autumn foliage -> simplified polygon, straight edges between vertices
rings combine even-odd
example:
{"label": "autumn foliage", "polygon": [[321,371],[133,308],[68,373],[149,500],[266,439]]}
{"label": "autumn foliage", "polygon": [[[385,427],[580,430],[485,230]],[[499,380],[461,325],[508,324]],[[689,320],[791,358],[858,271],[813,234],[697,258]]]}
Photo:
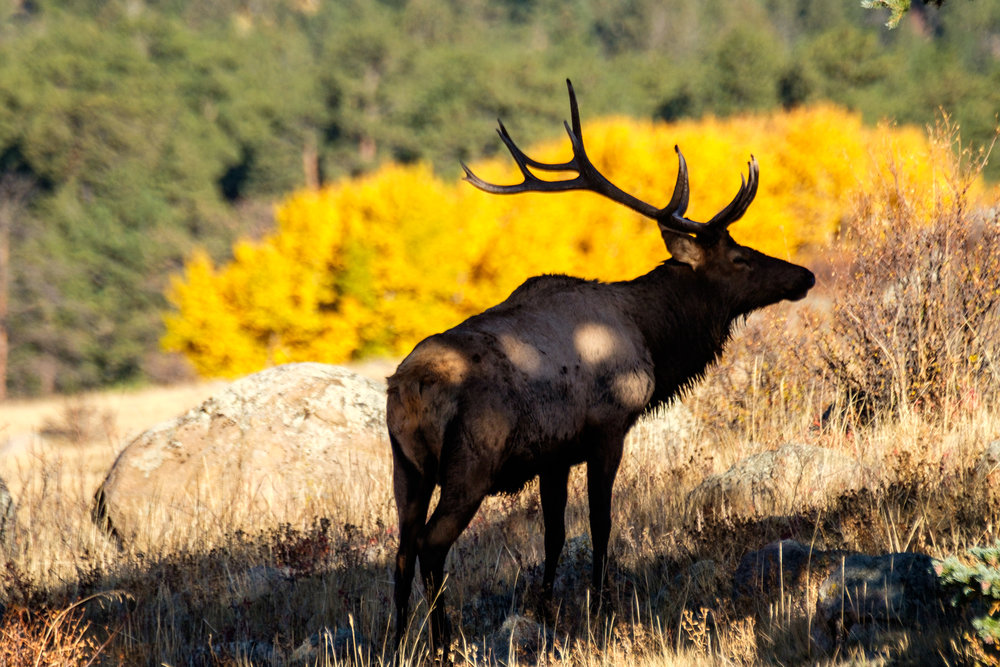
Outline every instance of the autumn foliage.
{"label": "autumn foliage", "polygon": [[[370,354],[402,355],[423,337],[449,327],[498,302],[527,277],[542,273],[564,273],[606,280],[628,279],[646,272],[668,256],[653,223],[592,193],[532,194],[509,197],[487,195],[460,181],[444,181],[426,166],[388,165],[367,176],[290,194],[276,210],[277,228],[269,237],[236,245],[232,262],[216,267],[203,252],[190,257],[183,276],[174,279],[168,296],[176,309],[167,316],[166,349],[180,351],[206,376],[237,376],[277,363],[308,360],[336,363]],[[739,241],[778,257],[790,257],[836,238],[849,215],[884,178],[911,179],[895,186],[911,194],[911,204],[932,210],[941,157],[922,129],[864,125],[858,115],[824,104],[791,111],[664,124],[619,118],[583,122],[589,157],[616,185],[659,207],[669,198],[676,174],[675,143],[688,160],[692,195],[687,217],[705,221],[732,199],[752,152],[760,163],[761,182],[756,202],[731,232]],[[478,175],[495,182],[515,182],[519,177],[506,155],[471,166]],[[571,152],[566,138],[529,147],[528,153],[541,160],[565,160]]]}

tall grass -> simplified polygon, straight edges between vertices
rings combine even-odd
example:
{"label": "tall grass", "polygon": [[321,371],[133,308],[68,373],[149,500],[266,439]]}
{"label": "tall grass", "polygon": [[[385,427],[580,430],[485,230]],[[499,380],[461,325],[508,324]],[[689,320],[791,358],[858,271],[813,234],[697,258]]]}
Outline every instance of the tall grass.
{"label": "tall grass", "polygon": [[[836,247],[815,250],[814,264],[822,280],[811,300],[775,307],[747,322],[719,365],[675,407],[646,417],[630,436],[615,491],[609,592],[602,600],[592,596],[585,477],[578,469],[570,477],[566,543],[551,605],[538,597],[543,558],[542,523],[536,483],[518,495],[489,498],[449,554],[446,588],[456,638],[448,654],[462,664],[684,665],[866,662],[879,656],[817,654],[809,641],[816,601],[816,585],[782,587],[771,598],[734,598],[731,578],[742,555],[776,539],[791,538],[817,546],[877,553],[909,550],[942,556],[997,539],[1000,515],[975,465],[983,447],[1000,433],[996,404],[995,292],[1000,279],[991,246],[999,230],[996,209],[968,200],[964,185],[983,165],[967,153],[954,164],[933,220],[917,217],[892,184],[870,192],[887,206],[861,202]],[[15,544],[0,559],[0,600],[7,608],[0,625],[0,661],[7,664],[150,665],[418,664],[426,660],[426,602],[418,600],[398,660],[391,651],[392,558],[397,538],[389,478],[389,452],[372,453],[384,481],[344,480],[341,495],[311,508],[289,524],[242,531],[202,528],[169,547],[114,545],[89,522],[91,498],[114,454],[114,447],[101,443],[41,447],[2,473],[17,493],[19,522]],[[688,505],[687,496],[708,474],[724,471],[738,458],[796,441],[837,450],[878,471],[867,488],[785,515],[757,519],[707,518]],[[963,647],[947,637],[902,633],[881,649],[888,657],[907,658],[934,653],[961,660]],[[948,129],[937,140],[954,141]]]}

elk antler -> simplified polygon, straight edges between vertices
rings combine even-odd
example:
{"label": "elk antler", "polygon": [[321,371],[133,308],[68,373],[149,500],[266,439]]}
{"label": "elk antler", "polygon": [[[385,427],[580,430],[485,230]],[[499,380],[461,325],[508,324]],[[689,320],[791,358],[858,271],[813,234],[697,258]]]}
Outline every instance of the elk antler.
{"label": "elk antler", "polygon": [[[657,208],[640,200],[617,187],[596,169],[588,157],[583,142],[581,125],[577,101],[571,81],[567,79],[571,110],[572,127],[564,122],[573,149],[573,159],[563,163],[543,163],[529,157],[517,147],[501,120],[497,131],[522,173],[524,181],[513,185],[495,185],[482,180],[463,162],[462,167],[470,184],[486,192],[496,194],[512,194],[524,192],[558,192],[576,190],[588,190],[604,196],[658,222],[660,226],[677,232],[698,234],[717,233],[741,217],[756,195],[758,178],[758,165],[753,155],[749,163],[749,179],[741,178],[741,188],[733,200],[707,223],[700,223],[684,217],[689,197],[689,186],[686,162],[679,148],[675,146],[679,162],[677,178],[670,202],[664,208]],[[564,180],[549,181],[538,178],[530,171],[529,167],[544,171],[577,171],[577,177]]]}

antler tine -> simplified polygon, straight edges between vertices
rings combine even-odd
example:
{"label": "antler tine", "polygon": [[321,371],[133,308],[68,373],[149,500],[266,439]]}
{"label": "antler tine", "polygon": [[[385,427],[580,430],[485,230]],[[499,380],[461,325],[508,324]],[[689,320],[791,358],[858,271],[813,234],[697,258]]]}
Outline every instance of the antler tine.
{"label": "antler tine", "polygon": [[[582,144],[583,139],[582,134],[582,128],[576,95],[570,79],[566,80],[570,100],[572,127],[572,134],[575,134]],[[566,130],[569,131],[568,125]]]}
{"label": "antler tine", "polygon": [[741,187],[732,201],[721,211],[712,218],[706,225],[714,229],[724,229],[742,217],[756,196],[759,179],[759,164],[752,154],[748,165],[748,178],[744,178],[741,173]]}
{"label": "antler tine", "polygon": [[[573,179],[561,181],[546,181],[538,178],[529,171],[528,167],[551,171],[581,171],[577,165],[575,142],[574,145],[574,159],[563,163],[545,163],[532,159],[519,149],[501,120],[498,119],[498,134],[510,153],[522,174],[524,180],[520,184],[508,185],[497,185],[489,183],[476,176],[463,161],[461,165],[466,174],[465,179],[474,186],[484,191],[494,194],[513,194],[533,191],[552,192],[576,189],[585,189],[579,176]],[[571,143],[574,136],[570,133]]]}
{"label": "antler tine", "polygon": [[672,216],[677,216],[682,217],[686,211],[688,205],[690,190],[686,160],[680,150],[679,146],[675,145],[675,151],[678,157],[678,171],[673,193],[671,200],[663,210],[670,211]]}
{"label": "antler tine", "polygon": [[523,173],[528,177],[534,177],[525,170],[525,165],[544,170],[556,171],[577,170],[576,164],[575,153],[572,160],[562,163],[545,163],[532,159],[517,147],[503,123],[498,119],[498,127],[497,132]]}
{"label": "antler tine", "polygon": [[539,162],[529,157],[517,147],[503,123],[498,119],[498,134],[510,153],[522,174],[524,179],[521,184],[507,185],[497,185],[487,182],[476,176],[464,162],[460,163],[466,175],[465,180],[479,189],[494,194],[513,194],[532,191],[546,191],[550,192],[570,190],[580,187],[576,182],[579,178],[566,181],[545,181],[534,176],[527,167],[529,166],[544,170],[561,171],[573,170],[578,171],[575,158],[565,163],[553,164]]}
{"label": "antler tine", "polygon": [[688,206],[690,191],[687,163],[679,147],[675,145],[675,149],[678,159],[678,171],[673,194],[670,202],[664,208],[660,209],[655,217],[661,229],[678,233],[703,234],[712,230],[707,224],[691,220],[683,216]]}

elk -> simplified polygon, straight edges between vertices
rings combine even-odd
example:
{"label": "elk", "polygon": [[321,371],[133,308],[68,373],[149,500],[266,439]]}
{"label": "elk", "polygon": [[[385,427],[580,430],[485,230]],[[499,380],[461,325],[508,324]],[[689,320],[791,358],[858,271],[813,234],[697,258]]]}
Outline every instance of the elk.
{"label": "elk", "polygon": [[[655,208],[616,187],[594,167],[585,152],[576,95],[568,79],[572,126],[564,122],[574,156],[566,163],[544,163],[531,159],[517,147],[501,121],[497,132],[524,176],[517,185],[495,185],[481,180],[463,163],[466,181],[489,194],[591,190],[656,221],[670,258],[646,274],[627,281],[607,283],[562,275],[543,275],[528,279],[501,303],[419,343],[388,379],[387,420],[393,459],[393,484],[399,524],[399,545],[395,565],[396,646],[406,628],[415,563],[418,559],[429,602],[431,648],[449,646],[442,591],[445,557],[487,495],[516,492],[538,476],[544,527],[543,593],[550,596],[565,535],[564,521],[570,468],[585,462],[593,556],[592,586],[601,589],[610,531],[612,490],[628,430],[647,409],[670,400],[700,378],[721,353],[736,321],[769,304],[803,298],[816,281],[810,270],[737,244],[726,229],[743,215],[758,191],[758,163],[751,155],[749,171],[733,201],[706,223],[684,218],[689,198],[687,163],[677,147],[678,171],[672,197],[664,208]],[[543,180],[530,170],[576,173],[566,180]],[[440,498],[428,520],[429,501],[436,486],[440,486]]]}

